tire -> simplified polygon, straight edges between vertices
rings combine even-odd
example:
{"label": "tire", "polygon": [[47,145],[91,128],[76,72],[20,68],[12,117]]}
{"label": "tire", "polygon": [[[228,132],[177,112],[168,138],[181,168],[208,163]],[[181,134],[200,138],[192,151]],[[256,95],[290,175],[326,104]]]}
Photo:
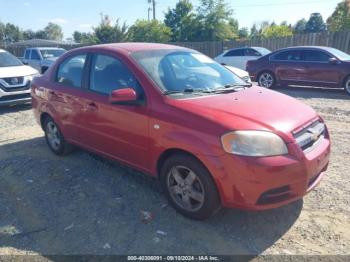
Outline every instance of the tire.
{"label": "tire", "polygon": [[218,211],[220,207],[220,199],[217,189],[209,171],[196,159],[190,155],[182,154],[177,154],[166,159],[160,171],[160,175],[162,187],[167,198],[171,205],[181,214],[189,218],[197,220],[203,220],[208,218]]}
{"label": "tire", "polygon": [[266,88],[271,89],[276,87],[276,79],[273,73],[272,73],[268,71],[263,71],[265,72],[260,73],[257,80],[259,86]]}
{"label": "tire", "polygon": [[44,121],[44,126],[45,138],[48,145],[52,152],[53,152],[57,155],[61,155],[59,156],[65,155],[71,152],[73,148],[69,143],[67,143],[65,139],[58,126],[51,117],[46,117]]}
{"label": "tire", "polygon": [[350,76],[348,77],[347,77],[344,83],[344,89],[347,94],[350,95]]}

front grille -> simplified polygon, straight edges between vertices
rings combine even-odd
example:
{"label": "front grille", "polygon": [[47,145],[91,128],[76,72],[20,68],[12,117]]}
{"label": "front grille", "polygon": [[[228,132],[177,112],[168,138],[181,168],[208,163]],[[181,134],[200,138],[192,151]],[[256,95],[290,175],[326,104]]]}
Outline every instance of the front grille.
{"label": "front grille", "polygon": [[22,86],[10,86],[6,87],[0,83],[0,88],[6,92],[11,92],[22,91],[29,90],[31,85],[31,83],[29,80],[26,85]]}
{"label": "front grille", "polygon": [[19,99],[30,98],[31,94],[19,94],[17,95],[12,95],[0,97],[0,102],[8,101],[13,100]]}
{"label": "front grille", "polygon": [[318,120],[312,123],[294,134],[294,138],[295,138],[297,143],[304,152],[309,152],[315,148],[319,142],[323,140],[325,135],[326,129],[324,124]]}
{"label": "front grille", "polygon": [[10,86],[12,86],[23,85],[24,79],[24,77],[9,77],[7,78],[1,78]]}

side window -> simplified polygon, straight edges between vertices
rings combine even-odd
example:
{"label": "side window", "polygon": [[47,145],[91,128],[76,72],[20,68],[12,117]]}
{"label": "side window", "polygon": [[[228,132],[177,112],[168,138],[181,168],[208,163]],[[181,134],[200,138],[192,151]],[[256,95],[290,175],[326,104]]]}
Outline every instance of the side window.
{"label": "side window", "polygon": [[31,59],[34,60],[40,60],[40,56],[38,52],[38,51],[33,49],[31,53]]}
{"label": "side window", "polygon": [[32,50],[29,49],[28,48],[25,52],[24,58],[27,60],[29,60],[30,56],[30,51]]}
{"label": "side window", "polygon": [[245,54],[244,49],[237,49],[229,51],[223,56],[227,57],[238,56],[244,56]]}
{"label": "side window", "polygon": [[92,63],[90,75],[90,89],[97,92],[108,95],[114,90],[125,88],[133,88],[139,96],[139,100],[142,96],[142,89],[134,76],[130,71],[120,60],[110,56],[102,55],[95,55],[92,60]]}
{"label": "side window", "polygon": [[301,53],[303,53],[303,61],[314,62],[328,62],[331,57],[325,53],[320,51],[314,50],[305,50]]}
{"label": "side window", "polygon": [[301,52],[298,50],[290,50],[292,51],[287,51],[281,52],[276,54],[271,57],[271,60],[284,61],[300,61],[301,59]]}
{"label": "side window", "polygon": [[61,83],[65,85],[78,88],[82,86],[82,77],[85,63],[86,59],[86,54],[82,54],[84,55],[79,55],[67,58],[65,61],[61,63],[58,69],[57,73],[56,82]]}
{"label": "side window", "polygon": [[245,56],[253,56],[258,57],[262,55],[257,51],[251,48],[247,48],[245,51]]}

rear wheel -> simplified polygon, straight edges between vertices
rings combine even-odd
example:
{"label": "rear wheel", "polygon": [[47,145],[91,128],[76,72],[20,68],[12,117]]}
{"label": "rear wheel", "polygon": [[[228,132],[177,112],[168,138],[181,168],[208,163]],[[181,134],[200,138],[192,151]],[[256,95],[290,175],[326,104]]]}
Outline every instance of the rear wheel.
{"label": "rear wheel", "polygon": [[259,86],[261,86],[267,88],[274,88],[276,84],[276,81],[274,75],[270,72],[265,71],[267,72],[262,72],[258,77],[258,82]]}
{"label": "rear wheel", "polygon": [[59,128],[56,123],[55,123],[51,117],[47,116],[44,121],[44,128],[46,141],[49,147],[55,154],[60,155],[64,155],[70,153],[72,149],[72,146],[68,143],[65,140]]}
{"label": "rear wheel", "polygon": [[344,85],[344,89],[347,94],[350,95],[350,75],[346,80]]}
{"label": "rear wheel", "polygon": [[161,169],[161,181],[165,194],[169,201],[176,210],[183,215],[192,219],[202,220],[207,218],[214,214],[220,207],[220,201],[218,192],[209,172],[198,160],[191,156],[183,154],[178,154],[167,159]]}

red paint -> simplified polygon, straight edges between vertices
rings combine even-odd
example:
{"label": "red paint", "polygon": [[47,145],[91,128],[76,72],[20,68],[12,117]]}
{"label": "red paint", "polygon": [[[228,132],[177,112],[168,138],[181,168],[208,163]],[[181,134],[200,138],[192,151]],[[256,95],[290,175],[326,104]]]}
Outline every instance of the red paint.
{"label": "red paint", "polygon": [[[296,143],[292,132],[320,117],[311,108],[292,98],[276,92],[258,87],[254,87],[236,93],[213,95],[178,100],[162,94],[156,86],[138,66],[130,56],[132,51],[165,48],[180,49],[174,46],[153,44],[135,44],[125,43],[81,48],[69,52],[59,59],[55,65],[47,71],[45,75],[34,80],[32,86],[33,108],[39,122],[42,114],[46,113],[52,116],[69,142],[105,156],[122,162],[154,176],[158,175],[157,165],[162,154],[168,150],[175,149],[185,151],[194,155],[206,166],[212,175],[220,194],[223,206],[257,210],[277,207],[300,198],[316,186],[322,176],[322,173],[315,181],[311,180],[314,176],[326,170],[330,153],[330,144],[328,132],[320,145],[306,155]],[[118,57],[133,72],[145,91],[146,101],[145,105],[134,105],[112,104],[111,100],[116,101],[120,98],[134,100],[134,94],[128,90],[120,90],[109,97],[83,89],[65,87],[54,82],[57,67],[67,56],[86,52],[98,52]],[[286,143],[289,151],[289,155],[270,157],[244,157],[226,153],[221,144],[221,135],[233,130],[264,130],[278,134]],[[290,195],[287,199],[275,203],[262,205],[257,203],[263,192],[283,186],[289,186]],[[308,185],[310,179],[312,184]]]}

